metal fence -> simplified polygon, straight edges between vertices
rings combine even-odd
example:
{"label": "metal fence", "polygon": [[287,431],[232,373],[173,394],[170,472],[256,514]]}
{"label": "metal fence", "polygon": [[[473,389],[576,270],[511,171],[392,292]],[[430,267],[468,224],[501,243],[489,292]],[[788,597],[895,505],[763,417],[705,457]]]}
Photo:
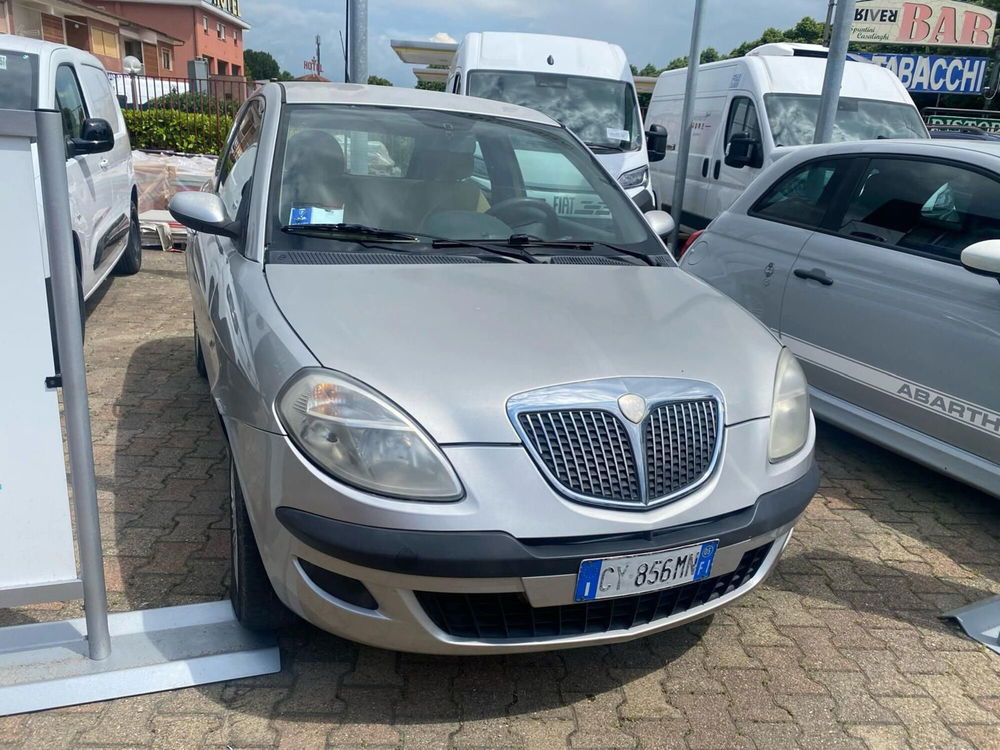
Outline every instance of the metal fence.
{"label": "metal fence", "polygon": [[[108,72],[108,76],[112,89],[125,113],[134,147],[164,149],[205,153],[217,153],[222,147],[234,115],[256,85],[238,76],[213,76],[206,78],[169,77]],[[196,116],[165,115],[164,110],[176,113],[187,113]]]}

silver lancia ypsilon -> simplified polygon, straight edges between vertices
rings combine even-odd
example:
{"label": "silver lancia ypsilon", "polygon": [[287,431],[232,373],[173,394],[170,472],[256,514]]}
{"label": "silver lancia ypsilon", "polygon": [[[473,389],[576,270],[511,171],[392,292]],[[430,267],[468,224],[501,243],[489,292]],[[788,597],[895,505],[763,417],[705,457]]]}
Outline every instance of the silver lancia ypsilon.
{"label": "silver lancia ypsilon", "polygon": [[[385,648],[440,653],[537,650],[624,641],[702,617],[756,587],[773,567],[817,485],[813,424],[802,370],[770,332],[736,304],[676,267],[660,238],[672,225],[660,211],[643,215],[573,133],[536,111],[475,98],[385,87],[271,83],[247,100],[237,118],[210,190],[175,195],[171,213],[195,232],[186,254],[194,307],[196,364],[208,377],[231,454],[232,598],[237,615],[249,628],[275,627],[293,612],[336,634]],[[661,134],[650,134],[651,152],[662,150]]]}

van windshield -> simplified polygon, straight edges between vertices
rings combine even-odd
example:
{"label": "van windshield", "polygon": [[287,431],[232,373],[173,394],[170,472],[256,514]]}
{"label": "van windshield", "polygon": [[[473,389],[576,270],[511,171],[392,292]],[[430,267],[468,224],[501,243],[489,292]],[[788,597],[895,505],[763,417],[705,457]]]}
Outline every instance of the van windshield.
{"label": "van windshield", "polygon": [[29,110],[37,108],[37,89],[38,59],[37,55],[0,49],[0,109],[14,109]]}
{"label": "van windshield", "polygon": [[597,152],[603,150],[640,150],[641,125],[633,85],[623,81],[543,73],[508,71],[476,71],[468,73],[468,95],[520,105],[541,111],[567,127]]}
{"label": "van windshield", "polygon": [[662,253],[662,249],[629,199],[589,153],[561,127],[437,110],[319,104],[289,106],[277,137],[271,212],[274,242],[289,248],[315,244],[325,230],[315,225],[349,225],[442,240],[491,240],[507,242],[512,235],[525,234],[539,241],[603,242],[619,245],[649,245],[649,252]]}
{"label": "van windshield", "polygon": [[[835,119],[832,141],[845,141],[872,140],[879,138],[928,138],[926,127],[913,105],[895,102],[841,97]],[[764,101],[773,139],[776,146],[798,146],[812,143],[820,104],[820,96],[795,94],[765,94]]]}

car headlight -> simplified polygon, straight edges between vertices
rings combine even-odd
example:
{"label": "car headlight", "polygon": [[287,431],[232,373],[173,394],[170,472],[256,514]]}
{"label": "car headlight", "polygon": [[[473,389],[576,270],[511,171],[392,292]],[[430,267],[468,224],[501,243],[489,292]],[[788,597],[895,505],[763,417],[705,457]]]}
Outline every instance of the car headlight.
{"label": "car headlight", "polygon": [[648,166],[644,166],[622,173],[618,179],[619,183],[623,188],[628,189],[643,187],[647,184],[648,178]]}
{"label": "car headlight", "polygon": [[800,450],[808,438],[810,415],[807,382],[801,367],[792,353],[786,348],[781,350],[776,371],[770,422],[770,431],[768,457],[772,463],[784,459]]}
{"label": "car headlight", "polygon": [[276,410],[290,438],[309,458],[334,477],[359,488],[390,497],[415,500],[448,501],[459,499],[463,493],[462,485],[444,454],[419,425],[382,395],[342,374],[320,369],[306,369],[295,375],[278,396]]}

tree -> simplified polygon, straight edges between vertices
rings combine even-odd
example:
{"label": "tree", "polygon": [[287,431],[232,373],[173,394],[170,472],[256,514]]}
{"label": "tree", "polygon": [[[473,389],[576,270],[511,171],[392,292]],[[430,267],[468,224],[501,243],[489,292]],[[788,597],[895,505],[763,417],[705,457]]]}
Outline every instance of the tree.
{"label": "tree", "polygon": [[247,79],[252,80],[292,80],[293,76],[287,71],[281,69],[275,58],[268,52],[246,49],[244,53],[244,63]]}
{"label": "tree", "polygon": [[369,75],[367,83],[370,85],[389,86],[393,85],[388,79],[375,75]]}

